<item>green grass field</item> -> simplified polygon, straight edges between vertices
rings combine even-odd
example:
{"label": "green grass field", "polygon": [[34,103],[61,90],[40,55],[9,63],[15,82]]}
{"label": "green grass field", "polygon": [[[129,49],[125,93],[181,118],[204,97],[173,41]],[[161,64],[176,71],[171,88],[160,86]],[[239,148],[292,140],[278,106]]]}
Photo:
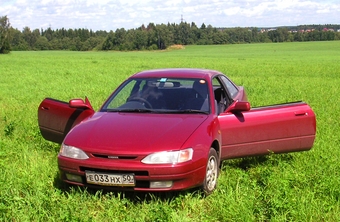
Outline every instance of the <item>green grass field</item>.
{"label": "green grass field", "polygon": [[[340,69],[340,41],[318,42],[272,44],[254,44],[211,46],[188,46],[182,50],[146,52],[69,52],[61,51],[13,52],[8,55],[0,55],[0,221],[340,221],[340,195],[339,136],[340,126],[339,121],[340,107],[339,103]],[[211,196],[203,197],[194,191],[170,194],[124,193],[89,190],[65,186],[58,178],[57,157],[59,146],[44,140],[40,134],[37,122],[37,108],[45,96],[67,101],[73,98],[83,98],[87,95],[96,110],[102,103],[123,80],[135,72],[148,69],[171,67],[186,67],[215,69],[223,72],[238,84],[245,86],[252,106],[260,106],[292,101],[302,100],[310,104],[317,116],[317,137],[313,149],[307,152],[225,161],[222,167],[217,190]]]}

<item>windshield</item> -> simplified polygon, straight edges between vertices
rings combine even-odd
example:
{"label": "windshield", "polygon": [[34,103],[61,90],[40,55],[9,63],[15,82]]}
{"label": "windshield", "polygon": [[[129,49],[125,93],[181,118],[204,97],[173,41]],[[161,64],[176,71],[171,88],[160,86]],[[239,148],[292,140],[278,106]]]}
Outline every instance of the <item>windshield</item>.
{"label": "windshield", "polygon": [[142,79],[138,78],[134,79],[130,79],[123,84],[108,100],[104,105],[101,111],[116,112],[151,112],[174,113],[210,113],[208,90],[208,87],[206,81],[202,79],[183,79],[167,78],[163,78],[150,78]]}

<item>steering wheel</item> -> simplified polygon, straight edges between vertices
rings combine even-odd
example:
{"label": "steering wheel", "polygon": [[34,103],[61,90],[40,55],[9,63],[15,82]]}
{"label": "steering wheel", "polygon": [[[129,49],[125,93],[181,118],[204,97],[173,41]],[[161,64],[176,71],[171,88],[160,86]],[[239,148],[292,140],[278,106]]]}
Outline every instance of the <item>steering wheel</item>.
{"label": "steering wheel", "polygon": [[139,97],[134,97],[128,100],[131,101],[136,101],[140,102],[147,108],[148,108],[152,109],[152,105],[150,103],[150,101],[149,103],[146,99]]}

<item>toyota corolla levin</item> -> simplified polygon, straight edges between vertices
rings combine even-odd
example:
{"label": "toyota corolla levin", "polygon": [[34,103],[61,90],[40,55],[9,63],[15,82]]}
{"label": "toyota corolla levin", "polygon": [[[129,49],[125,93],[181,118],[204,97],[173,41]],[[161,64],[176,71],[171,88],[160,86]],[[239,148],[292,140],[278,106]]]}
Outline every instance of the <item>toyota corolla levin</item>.
{"label": "toyota corolla levin", "polygon": [[210,194],[216,187],[221,161],[226,159],[264,155],[271,153],[284,153],[309,150],[313,145],[316,129],[315,113],[305,102],[296,102],[253,108],[248,101],[244,88],[235,84],[223,74],[213,70],[191,69],[163,69],[138,72],[127,79],[112,93],[96,113],[87,99],[72,99],[68,103],[49,98],[44,99],[38,109],[39,126],[43,137],[47,140],[61,144],[58,163],[62,180],[71,184],[100,188],[141,191],[158,191],[181,190],[199,186],[206,194]]}

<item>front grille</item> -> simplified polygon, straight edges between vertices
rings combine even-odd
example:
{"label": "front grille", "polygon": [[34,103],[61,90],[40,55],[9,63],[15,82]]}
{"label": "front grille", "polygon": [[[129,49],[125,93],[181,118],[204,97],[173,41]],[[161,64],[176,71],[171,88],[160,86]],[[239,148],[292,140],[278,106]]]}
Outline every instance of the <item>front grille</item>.
{"label": "front grille", "polygon": [[109,155],[95,154],[91,154],[95,157],[99,158],[112,159],[128,160],[138,159],[137,158],[137,156],[121,156]]}

